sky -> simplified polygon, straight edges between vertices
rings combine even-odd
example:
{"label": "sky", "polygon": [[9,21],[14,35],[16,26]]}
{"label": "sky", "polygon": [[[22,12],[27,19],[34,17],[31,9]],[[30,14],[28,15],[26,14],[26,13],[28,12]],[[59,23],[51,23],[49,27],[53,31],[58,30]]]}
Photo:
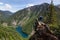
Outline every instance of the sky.
{"label": "sky", "polygon": [[[8,11],[15,12],[24,8],[32,6],[37,5],[44,3],[50,3],[51,0],[0,0],[0,10]],[[60,0],[54,0],[54,4],[56,5],[60,4]]]}

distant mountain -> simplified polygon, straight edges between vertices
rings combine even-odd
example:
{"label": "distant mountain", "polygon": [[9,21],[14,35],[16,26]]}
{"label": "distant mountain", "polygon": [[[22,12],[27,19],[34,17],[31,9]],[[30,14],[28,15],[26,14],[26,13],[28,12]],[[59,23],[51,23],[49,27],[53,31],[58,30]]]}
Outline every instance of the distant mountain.
{"label": "distant mountain", "polygon": [[56,6],[60,8],[60,5],[58,5]]}
{"label": "distant mountain", "polygon": [[7,15],[12,15],[13,13],[9,11],[2,11]]}
{"label": "distant mountain", "polygon": [[13,13],[9,11],[4,11],[0,10],[0,24],[2,21],[6,21],[8,17],[12,15]]}
{"label": "distant mountain", "polygon": [[[45,3],[44,3],[40,5],[30,6],[32,7],[25,8],[16,12],[16,13],[9,17],[11,18],[8,19],[12,20],[10,22],[11,25],[15,24],[13,25],[19,25],[23,27],[23,31],[28,33],[29,34],[31,32],[33,24],[34,24],[36,18],[40,16],[43,16],[45,19],[46,17],[49,12],[49,5],[51,4]],[[60,8],[55,6],[56,7],[54,7],[56,12],[58,16],[57,17],[58,20],[60,16]]]}

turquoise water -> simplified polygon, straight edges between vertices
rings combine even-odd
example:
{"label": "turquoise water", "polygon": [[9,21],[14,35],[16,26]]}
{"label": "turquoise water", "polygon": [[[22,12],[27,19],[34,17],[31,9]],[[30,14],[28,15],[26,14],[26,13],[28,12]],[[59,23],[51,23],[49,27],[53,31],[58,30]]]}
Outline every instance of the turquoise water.
{"label": "turquoise water", "polygon": [[18,31],[22,37],[27,38],[28,37],[28,33],[27,35],[26,33],[22,31],[22,27],[20,26],[19,25],[16,29],[17,33]]}

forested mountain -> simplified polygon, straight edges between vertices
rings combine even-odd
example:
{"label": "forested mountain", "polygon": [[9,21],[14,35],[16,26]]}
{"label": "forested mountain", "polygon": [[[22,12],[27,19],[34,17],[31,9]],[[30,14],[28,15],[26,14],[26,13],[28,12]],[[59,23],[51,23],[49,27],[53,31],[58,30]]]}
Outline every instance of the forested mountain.
{"label": "forested mountain", "polygon": [[0,23],[1,23],[5,21],[7,21],[7,20],[13,13],[9,11],[4,11],[0,10]]}
{"label": "forested mountain", "polygon": [[[40,17],[38,16],[43,16],[44,17],[44,21],[46,21],[47,16],[50,12],[50,6],[49,8],[50,4],[46,3],[44,3],[40,5],[37,5],[26,8],[23,9],[18,11],[11,16],[10,16],[9,20],[10,18],[10,22],[9,22],[12,26],[12,22],[14,25],[19,25],[23,27],[23,31],[28,33],[30,33],[32,29],[32,27],[36,18]],[[54,6],[54,9],[56,13],[58,22],[60,22],[59,18],[60,16],[60,8],[56,6]],[[30,32],[28,32],[28,31],[29,31]]]}

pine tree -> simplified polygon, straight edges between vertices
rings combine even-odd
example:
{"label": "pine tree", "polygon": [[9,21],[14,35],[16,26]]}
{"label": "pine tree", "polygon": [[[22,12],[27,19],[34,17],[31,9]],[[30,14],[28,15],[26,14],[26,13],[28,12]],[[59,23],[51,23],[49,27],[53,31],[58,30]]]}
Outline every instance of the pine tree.
{"label": "pine tree", "polygon": [[57,22],[57,13],[55,12],[54,3],[53,5],[53,0],[51,0],[51,4],[49,6],[49,12],[47,16],[47,23],[49,24],[53,24]]}

